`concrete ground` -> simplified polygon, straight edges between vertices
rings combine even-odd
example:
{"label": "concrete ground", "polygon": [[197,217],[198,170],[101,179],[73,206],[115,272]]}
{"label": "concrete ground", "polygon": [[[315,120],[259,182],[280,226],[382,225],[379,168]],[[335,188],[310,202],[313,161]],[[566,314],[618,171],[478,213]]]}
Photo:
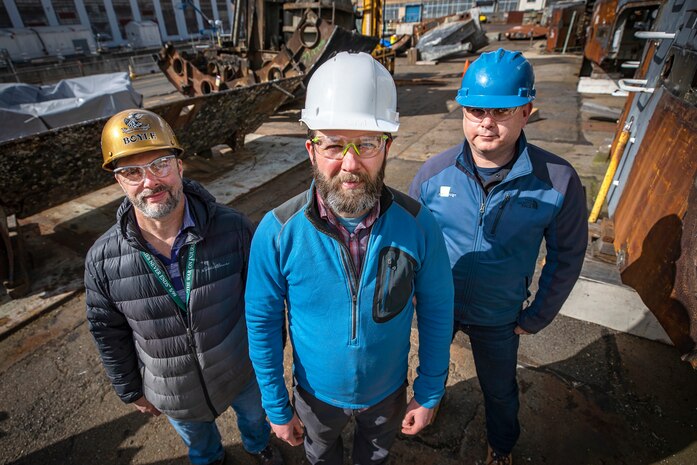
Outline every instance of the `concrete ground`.
{"label": "concrete ground", "polygon": [[[68,218],[38,217],[31,220],[35,281],[48,280],[52,289],[33,288],[33,302],[50,299],[60,292],[71,292],[50,311],[0,339],[0,464],[187,464],[186,450],[164,417],[145,417],[118,400],[106,378],[84,319],[84,295],[79,287],[80,267],[76,261],[91,243],[96,230],[107,227],[113,216],[118,192],[104,201],[87,200],[100,205],[97,213]],[[697,377],[673,347],[561,314],[547,329],[521,340],[519,373],[522,435],[513,455],[516,463],[571,465],[600,464],[697,464]],[[539,119],[526,127],[527,140],[566,157],[578,170],[591,200],[598,187],[615,124],[579,110],[588,103],[618,109],[624,102],[608,97],[581,96],[575,92],[580,55],[545,55],[538,52],[542,43],[506,43],[489,45],[523,49],[535,68],[537,78]],[[467,56],[442,62],[434,66],[408,66],[400,59],[396,72],[402,125],[391,151],[387,169],[387,183],[404,191],[424,159],[462,141],[461,112],[451,104]],[[466,337],[459,333],[453,344],[447,393],[436,422],[417,437],[400,437],[393,449],[393,464],[482,464],[486,448],[483,404]],[[564,314],[584,315],[589,307],[599,313],[634,315],[635,326],[651,327],[651,318],[636,300],[615,298],[633,292],[619,285],[613,269],[588,258],[584,285],[565,307]],[[285,156],[294,160],[261,188],[225,199],[257,222],[264,213],[307,186],[310,178],[308,161]],[[231,186],[250,175],[234,168],[258,157],[245,152],[217,162],[190,161],[188,174],[212,185],[225,173]],[[283,136],[302,144],[298,109],[287,108],[256,131],[269,140]],[[219,419],[230,464],[254,464],[241,447],[231,410]],[[289,465],[304,464],[302,450],[277,443]],[[68,266],[55,267],[67,254],[71,257]],[[601,288],[593,284],[601,274],[605,278]],[[417,356],[412,352],[412,367],[418,366]],[[8,298],[0,296],[1,306],[8,305]],[[413,332],[414,347],[418,344],[418,333]],[[60,213],[70,215],[68,205]]]}

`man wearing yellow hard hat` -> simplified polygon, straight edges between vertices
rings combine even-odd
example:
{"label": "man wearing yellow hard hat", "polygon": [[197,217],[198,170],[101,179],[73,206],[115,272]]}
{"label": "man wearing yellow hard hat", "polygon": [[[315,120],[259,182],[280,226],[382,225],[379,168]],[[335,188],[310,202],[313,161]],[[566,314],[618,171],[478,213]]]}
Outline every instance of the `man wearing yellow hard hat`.
{"label": "man wearing yellow hard hat", "polygon": [[139,108],[116,113],[105,125],[101,139],[104,169],[112,172],[126,196],[118,211],[115,225],[96,241],[87,255],[85,277],[87,317],[105,369],[118,396],[141,412],[157,416],[164,413],[187,447],[191,464],[224,464],[225,454],[215,419],[230,406],[235,410],[244,448],[261,464],[280,465],[283,461],[277,449],[269,445],[270,428],[260,403],[260,395],[249,357],[243,299],[252,229],[250,222],[239,212],[220,204],[199,184],[183,177],[182,148],[169,125],[157,114]]}

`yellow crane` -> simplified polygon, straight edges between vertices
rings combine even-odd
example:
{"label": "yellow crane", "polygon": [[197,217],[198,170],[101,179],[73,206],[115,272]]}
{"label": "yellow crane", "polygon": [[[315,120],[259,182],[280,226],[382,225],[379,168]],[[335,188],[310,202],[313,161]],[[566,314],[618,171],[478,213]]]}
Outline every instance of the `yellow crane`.
{"label": "yellow crane", "polygon": [[[367,36],[376,37],[382,40],[383,24],[383,0],[363,0],[361,33]],[[386,67],[390,73],[394,73],[395,52],[390,48],[379,43],[372,52],[372,56]]]}

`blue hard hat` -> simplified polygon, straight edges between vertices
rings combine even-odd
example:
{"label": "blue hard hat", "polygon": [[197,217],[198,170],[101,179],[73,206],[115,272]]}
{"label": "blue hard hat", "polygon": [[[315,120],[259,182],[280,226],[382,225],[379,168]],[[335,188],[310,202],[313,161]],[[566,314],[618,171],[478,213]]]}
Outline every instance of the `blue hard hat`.
{"label": "blue hard hat", "polygon": [[484,53],[469,66],[462,79],[461,87],[455,100],[462,106],[482,108],[507,108],[525,105],[535,99],[534,76],[531,64],[523,57],[522,52],[506,50],[501,48],[494,52]]}

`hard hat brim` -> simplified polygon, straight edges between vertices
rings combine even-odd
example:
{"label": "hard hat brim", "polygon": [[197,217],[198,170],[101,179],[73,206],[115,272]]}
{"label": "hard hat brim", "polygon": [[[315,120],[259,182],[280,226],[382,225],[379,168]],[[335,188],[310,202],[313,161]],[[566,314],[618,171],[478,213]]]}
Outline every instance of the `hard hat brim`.
{"label": "hard hat brim", "polygon": [[354,119],[348,118],[341,118],[341,121],[333,121],[322,118],[311,118],[302,116],[300,120],[303,123],[311,130],[351,130],[375,132],[379,132],[394,133],[398,131],[400,124],[394,122],[376,119],[372,119],[358,118]]}
{"label": "hard hat brim", "polygon": [[164,145],[166,146],[153,147],[149,149],[137,148],[128,151],[124,151],[117,156],[109,158],[108,160],[103,163],[102,168],[107,171],[113,172],[115,168],[114,163],[119,160],[132,156],[139,155],[152,151],[161,150],[171,150],[175,152],[177,157],[181,156],[185,152],[182,148],[172,145]]}
{"label": "hard hat brim", "polygon": [[511,108],[525,105],[534,100],[534,97],[504,96],[478,95],[480,96],[460,96],[458,95],[455,100],[462,106],[477,108]]}

